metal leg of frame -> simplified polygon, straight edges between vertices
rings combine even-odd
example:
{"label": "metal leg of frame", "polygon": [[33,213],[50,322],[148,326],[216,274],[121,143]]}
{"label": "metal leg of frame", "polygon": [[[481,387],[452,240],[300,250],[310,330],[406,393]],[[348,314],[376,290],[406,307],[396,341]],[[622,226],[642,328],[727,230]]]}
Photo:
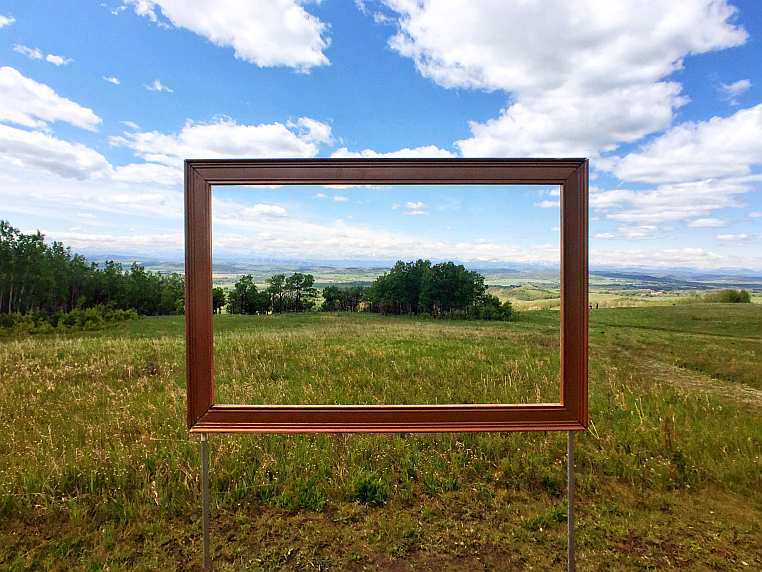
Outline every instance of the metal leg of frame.
{"label": "metal leg of frame", "polygon": [[202,501],[202,523],[203,545],[203,571],[211,571],[210,546],[209,515],[209,467],[208,444],[208,435],[202,432],[200,441],[201,449],[201,457],[202,473],[201,477]]}
{"label": "metal leg of frame", "polygon": [[575,559],[574,554],[575,550],[574,541],[574,490],[575,486],[574,475],[574,460],[573,439],[574,433],[568,430],[567,435],[567,530],[567,568],[568,572],[575,572]]}

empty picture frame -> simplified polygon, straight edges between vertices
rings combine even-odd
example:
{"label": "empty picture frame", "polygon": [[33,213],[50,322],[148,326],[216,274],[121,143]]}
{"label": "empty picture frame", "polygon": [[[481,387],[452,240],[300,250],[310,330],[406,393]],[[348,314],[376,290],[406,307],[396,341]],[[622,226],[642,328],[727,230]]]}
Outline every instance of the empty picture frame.
{"label": "empty picture frame", "polygon": [[[573,158],[569,159],[318,159],[186,160],[184,174],[185,210],[185,295],[187,422],[190,432],[249,432],[272,433],[368,432],[557,431],[585,430],[588,420],[587,368],[588,364],[588,160]],[[541,404],[356,405],[234,405],[214,403],[213,363],[211,185],[302,185],[307,184],[378,185],[389,184],[457,184],[492,185],[561,184],[560,403]]]}

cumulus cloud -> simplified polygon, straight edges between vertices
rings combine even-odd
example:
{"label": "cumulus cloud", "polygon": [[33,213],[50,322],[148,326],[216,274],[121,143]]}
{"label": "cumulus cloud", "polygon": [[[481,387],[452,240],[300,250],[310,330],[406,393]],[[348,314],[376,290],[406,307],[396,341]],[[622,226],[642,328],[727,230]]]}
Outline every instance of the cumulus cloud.
{"label": "cumulus cloud", "polygon": [[148,183],[166,186],[173,186],[182,184],[182,174],[177,167],[155,163],[146,162],[144,163],[134,163],[113,167],[110,172],[112,180],[129,183]]}
{"label": "cumulus cloud", "polygon": [[410,216],[415,216],[424,215],[428,214],[427,205],[421,201],[409,201],[404,204],[405,210],[403,214]]}
{"label": "cumulus cloud", "polygon": [[37,48],[31,48],[24,45],[14,44],[13,51],[34,60],[39,60],[43,59],[44,55],[42,51]]}
{"label": "cumulus cloud", "polygon": [[125,0],[125,5],[132,5],[137,14],[148,18],[155,23],[162,23],[161,14],[174,26],[187,29],[205,38],[217,46],[233,48],[235,57],[261,67],[286,66],[306,71],[313,67],[330,63],[324,52],[329,45],[328,26],[306,10],[302,0],[182,0]]}
{"label": "cumulus cloud", "polygon": [[173,89],[165,85],[158,79],[154,79],[151,83],[144,86],[146,90],[156,92],[174,93]]}
{"label": "cumulus cloud", "polygon": [[636,151],[620,157],[609,158],[598,163],[599,167],[610,171],[623,180],[653,183],[682,182],[700,179],[745,175],[751,173],[753,164],[762,163],[762,139],[759,135],[762,130],[762,103],[753,107],[742,109],[727,117],[713,117],[705,121],[683,123],[674,127]]}
{"label": "cumulus cloud", "polygon": [[301,117],[294,121],[288,121],[287,126],[291,129],[296,131],[304,140],[311,141],[318,143],[330,143],[332,140],[331,127],[327,124],[308,117]]}
{"label": "cumulus cloud", "polygon": [[12,50],[34,60],[42,60],[42,59],[57,66],[67,65],[73,61],[73,59],[54,54],[49,54],[45,55],[39,48],[32,48],[19,44],[15,44]]}
{"label": "cumulus cloud", "polygon": [[[252,125],[240,124],[230,118],[220,118],[212,122],[187,122],[178,133],[164,133],[156,131],[144,132],[129,132],[120,137],[111,137],[111,144],[128,147],[146,160],[164,164],[175,165],[187,158],[266,157],[313,157],[319,153],[319,146],[314,136],[314,131],[300,132],[280,122]],[[321,123],[327,135],[330,136],[330,126]],[[319,121],[311,120],[317,125]]]}
{"label": "cumulus cloud", "polygon": [[727,226],[728,222],[727,220],[716,218],[699,218],[692,221],[688,224],[689,227],[700,228],[714,228]]}
{"label": "cumulus cloud", "polygon": [[721,96],[732,105],[738,105],[737,96],[745,92],[753,85],[749,79],[742,79],[729,84],[723,83],[720,84],[719,89]]}
{"label": "cumulus cloud", "polygon": [[120,85],[120,81],[118,77],[111,75],[113,76],[102,76],[103,80],[110,83],[114,85]]}
{"label": "cumulus cloud", "polygon": [[83,179],[101,175],[107,172],[110,166],[107,160],[101,154],[87,146],[62,140],[43,132],[29,131],[5,125],[0,125],[0,155],[3,159],[20,167],[46,170],[64,177]]}
{"label": "cumulus cloud", "polygon": [[725,234],[718,234],[716,238],[721,241],[730,242],[742,242],[752,238],[749,234],[745,233],[727,233]]}
{"label": "cumulus cloud", "polygon": [[274,204],[258,203],[251,207],[243,208],[242,212],[245,217],[258,217],[262,216],[267,217],[283,217],[287,215],[287,209],[280,205]]}
{"label": "cumulus cloud", "polygon": [[8,16],[4,15],[0,15],[0,28],[2,28],[8,26],[12,24],[16,21],[14,17],[9,15]]}
{"label": "cumulus cloud", "polygon": [[[215,251],[229,254],[323,259],[341,257],[362,259],[423,257],[490,261],[510,259],[520,261],[541,260],[551,262],[558,262],[558,245],[545,245],[523,246],[504,242],[435,240],[421,237],[416,234],[389,230],[376,226],[353,223],[342,220],[331,222],[318,222],[299,216],[286,216],[275,218],[252,218],[245,215],[239,202],[230,199],[213,198],[214,223],[219,230],[215,230]],[[252,244],[257,246],[252,252]]]}
{"label": "cumulus cloud", "polygon": [[205,123],[187,122],[178,133],[164,133],[156,131],[143,132],[134,130],[109,139],[113,146],[127,147],[146,162],[138,167],[129,167],[136,174],[150,174],[152,168],[158,176],[156,182],[169,184],[182,182],[182,167],[184,159],[201,158],[263,158],[314,157],[319,153],[320,143],[331,138],[331,130],[329,125],[310,118],[301,118],[289,128],[286,124],[277,122],[253,125],[240,124],[228,118],[220,118],[212,122]]}
{"label": "cumulus cloud", "polygon": [[700,219],[707,219],[711,212],[717,209],[742,206],[738,196],[750,191],[749,187],[746,183],[731,180],[719,181],[706,180],[686,183],[660,185],[653,189],[643,190],[617,189],[591,192],[590,203],[592,208],[605,214],[606,218],[624,223],[653,225],[662,223]]}
{"label": "cumulus cloud", "polygon": [[762,261],[758,258],[729,257],[701,248],[688,247],[684,248],[604,249],[592,248],[590,254],[590,259],[595,266],[658,268],[672,269],[677,268],[700,269],[711,269],[716,270],[720,264],[724,263],[728,266],[762,268]]}
{"label": "cumulus cloud", "polygon": [[[17,162],[9,162],[0,192],[4,212],[31,215],[42,225],[51,220],[60,231],[61,221],[78,219],[78,213],[86,212],[96,216],[95,220],[79,220],[83,225],[107,225],[110,231],[134,225],[139,221],[141,232],[129,231],[136,239],[148,233],[153,221],[161,221],[159,228],[175,225],[181,233],[183,206],[183,193],[177,189],[157,187],[149,184],[135,184],[114,180],[111,176],[109,166],[96,157],[88,170],[86,163],[78,172],[62,172],[57,164],[47,165],[32,162],[21,167]],[[102,246],[95,236],[88,246],[98,248]],[[34,154],[34,159],[39,159],[40,154]]]}
{"label": "cumulus cloud", "polygon": [[93,111],[59,95],[47,85],[28,78],[12,67],[5,66],[0,68],[0,121],[13,123],[27,127],[42,128],[53,122],[60,121],[94,132],[102,120]]}
{"label": "cumulus cloud", "polygon": [[73,61],[73,59],[58,55],[52,54],[47,54],[45,58],[46,61],[53,64],[57,66],[67,65]]}
{"label": "cumulus cloud", "polygon": [[[733,23],[736,10],[723,0],[692,0],[676,4],[653,0],[630,0],[608,4],[592,3],[582,0],[555,0],[548,2],[471,2],[466,7],[456,0],[421,1],[415,0],[385,0],[385,4],[397,16],[398,30],[389,42],[392,49],[413,60],[420,73],[445,87],[504,91],[511,96],[510,104],[494,119],[483,123],[471,122],[471,137],[456,143],[465,156],[594,155],[669,126],[675,108],[686,103],[679,84],[664,79],[681,68],[686,56],[741,45],[748,39],[745,31]],[[506,23],[510,23],[510,33],[506,33]]]}
{"label": "cumulus cloud", "polygon": [[410,148],[404,148],[389,152],[380,152],[370,149],[364,149],[360,151],[350,151],[347,147],[342,147],[333,152],[331,157],[338,158],[446,158],[455,156],[452,152],[433,145]]}

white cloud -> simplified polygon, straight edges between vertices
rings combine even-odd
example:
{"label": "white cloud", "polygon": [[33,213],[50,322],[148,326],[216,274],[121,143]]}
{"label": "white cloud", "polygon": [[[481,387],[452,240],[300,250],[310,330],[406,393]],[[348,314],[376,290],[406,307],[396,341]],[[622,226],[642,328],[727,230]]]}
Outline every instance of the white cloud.
{"label": "white cloud", "polygon": [[753,211],[749,213],[749,216],[752,218],[762,218],[762,211]]}
{"label": "white cloud", "polygon": [[750,238],[750,235],[743,233],[739,233],[735,234],[731,233],[725,234],[718,234],[716,238],[721,241],[730,242],[741,242],[745,241]]}
{"label": "white cloud", "polygon": [[649,239],[655,237],[658,230],[657,225],[651,225],[645,224],[643,225],[635,225],[619,226],[617,229],[620,237],[628,240]]}
{"label": "white cloud", "polygon": [[115,85],[120,85],[120,81],[118,77],[111,75],[113,76],[102,76],[102,79],[105,81]]}
{"label": "white cloud", "polygon": [[89,178],[102,175],[108,172],[110,165],[103,155],[84,145],[73,143],[56,138],[46,133],[35,131],[29,131],[0,124],[0,158],[17,166],[30,169],[41,169],[55,173],[63,177],[81,179]]}
{"label": "white cloud", "polygon": [[701,248],[688,247],[686,248],[672,248],[658,249],[654,248],[640,249],[591,249],[590,256],[590,264],[594,267],[599,266],[657,268],[674,269],[674,268],[709,269],[716,270],[722,265],[729,267],[739,267],[762,268],[762,258],[745,258],[723,255]]}
{"label": "white cloud", "polygon": [[[122,165],[113,165],[102,155],[93,149],[81,144],[68,142],[41,131],[30,131],[0,125],[0,156],[16,165],[39,169],[65,177],[80,179],[93,179],[131,184],[156,184],[164,186],[181,185],[183,177],[183,161],[187,158],[284,157],[313,157],[319,153],[319,144],[315,139],[330,139],[330,126],[308,118],[291,129],[280,123],[253,125],[241,125],[229,119],[223,118],[211,123],[188,123],[177,133],[130,131],[109,139],[111,144],[130,148],[143,161]],[[127,122],[130,128],[137,129],[139,125]],[[300,129],[303,124],[309,124],[310,129]]]}
{"label": "white cloud", "polygon": [[319,192],[314,195],[314,198],[323,199],[329,198],[327,197],[329,196],[324,193],[320,192]]}
{"label": "white cloud", "polygon": [[23,75],[14,68],[5,66],[0,68],[0,121],[5,121],[28,127],[41,128],[52,122],[62,121],[87,130],[94,131],[101,120],[93,111],[59,95],[47,85],[35,81]]}
{"label": "white cloud", "polygon": [[[424,215],[428,214],[427,205],[421,201],[409,201],[404,204],[406,210],[405,210],[403,214],[409,216],[417,216]],[[394,208],[398,208],[398,204],[392,207]]]}
{"label": "white cloud", "polygon": [[455,142],[462,154],[468,157],[513,156],[577,156],[588,157],[595,156],[601,151],[613,150],[619,143],[636,141],[647,134],[662,129],[670,124],[674,110],[688,101],[680,93],[680,86],[673,82],[658,82],[653,84],[630,86],[592,92],[581,90],[579,94],[562,87],[535,97],[519,98],[498,116],[483,123],[469,122],[471,137]]}
{"label": "white cloud", "polygon": [[301,117],[294,121],[288,121],[287,126],[291,129],[295,130],[304,140],[320,143],[329,143],[332,141],[331,126],[327,124],[308,117]]}
{"label": "white cloud", "polygon": [[148,91],[159,92],[173,93],[174,91],[173,89],[163,84],[159,79],[155,79],[149,84],[143,85]]}
{"label": "white cloud", "polygon": [[37,48],[32,48],[18,44],[14,44],[13,51],[34,60],[39,60],[43,59],[44,55],[42,51]]}
{"label": "white cloud", "polygon": [[188,121],[177,134],[167,134],[156,131],[132,133],[126,133],[121,137],[110,138],[113,145],[125,145],[132,149],[144,160],[177,166],[186,158],[267,157],[314,157],[319,153],[319,147],[310,135],[295,132],[282,123],[259,124],[255,125],[239,124],[228,118],[221,118],[209,123]]}
{"label": "white cloud", "polygon": [[669,126],[675,108],[687,102],[678,83],[663,80],[683,66],[684,57],[744,44],[748,34],[732,22],[737,11],[723,0],[693,0],[677,3],[638,0],[598,3],[581,0],[557,0],[542,2],[472,2],[464,5],[457,0],[386,0],[386,5],[398,15],[398,33],[390,39],[390,47],[413,60],[419,72],[444,87],[500,90],[511,96],[510,104],[498,117],[484,123],[471,122],[472,137],[456,143],[465,156],[592,155]]}
{"label": "white cloud", "polygon": [[[122,136],[110,137],[110,143],[115,146],[123,146],[131,149],[148,164],[164,165],[165,170],[156,170],[163,175],[157,182],[168,182],[170,173],[174,172],[174,183],[182,182],[182,167],[184,159],[217,158],[266,158],[315,157],[319,151],[319,142],[315,140],[318,132],[321,138],[330,139],[330,126],[309,118],[301,118],[308,121],[312,129],[302,130],[299,124],[290,129],[284,123],[278,123],[251,125],[239,124],[228,118],[221,118],[209,123],[187,122],[179,133],[145,132],[125,132]],[[148,167],[141,167],[147,172]]]}
{"label": "white cloud", "polygon": [[137,14],[147,17],[155,23],[160,23],[157,9],[175,26],[188,29],[204,37],[217,46],[233,48],[236,57],[261,67],[286,66],[306,71],[313,67],[329,64],[328,59],[324,53],[330,42],[327,36],[328,26],[306,11],[301,0],[125,0],[125,4],[131,4]]}
{"label": "white cloud", "polygon": [[606,191],[597,190],[590,193],[590,207],[606,214],[606,218],[624,223],[641,224],[656,224],[702,218],[706,218],[713,211],[717,209],[742,206],[737,197],[751,190],[746,182],[730,180],[718,181],[707,180],[687,183],[660,185],[654,189],[641,190],[618,189]]}
{"label": "white cloud", "polygon": [[8,26],[12,24],[16,21],[14,17],[9,15],[10,16],[0,15],[0,28],[2,28]]}
{"label": "white cloud", "polygon": [[336,202],[342,203],[350,201],[349,200],[349,198],[345,196],[339,195],[334,195],[333,197],[333,201]]}
{"label": "white cloud", "polygon": [[113,180],[130,183],[150,183],[168,186],[172,186],[182,184],[182,173],[176,167],[155,163],[145,162],[147,163],[133,163],[120,166],[114,167],[111,176]]}
{"label": "white cloud", "polygon": [[[73,181],[39,170],[32,172],[11,164],[11,171],[4,174],[0,194],[4,212],[32,214],[52,239],[61,240],[78,251],[144,254],[148,251],[173,256],[181,256],[183,242],[182,223],[183,201],[182,192],[168,188],[158,189],[149,185],[112,181],[102,177]],[[558,262],[558,244],[514,244],[509,241],[470,240],[464,241],[424,238],[419,235],[338,220],[331,223],[320,223],[290,213],[283,207],[269,203],[245,203],[213,196],[215,254],[325,259],[348,258],[377,259],[410,258],[421,256],[472,261]],[[698,248],[659,249],[650,247],[642,250],[591,250],[591,264],[619,266],[718,268],[721,264],[729,267],[762,268],[762,260],[753,256],[741,257],[726,253],[722,255]],[[63,230],[58,227],[61,220],[75,221],[84,230]],[[138,218],[141,222],[139,230],[132,227]],[[84,211],[94,216],[79,217]],[[416,206],[423,201],[409,201]]]}
{"label": "white cloud", "polygon": [[657,238],[657,234],[660,229],[657,225],[644,224],[642,225],[622,225],[617,227],[616,232],[611,232],[595,233],[594,238],[605,240],[617,239],[620,240],[633,240],[652,239]]}
{"label": "white cloud", "polygon": [[256,244],[256,255],[267,256],[306,258],[337,258],[383,259],[425,257],[470,260],[508,260],[527,261],[531,260],[558,261],[558,245],[536,245],[528,247],[507,243],[483,241],[465,241],[461,242],[429,239],[399,231],[338,220],[332,223],[318,223],[308,219],[292,216],[252,219],[244,215],[240,204],[233,200],[214,198],[215,252],[247,256],[252,254],[252,244]]}
{"label": "white cloud", "polygon": [[717,177],[737,176],[751,173],[751,166],[762,162],[762,103],[750,108],[742,109],[727,117],[713,117],[707,121],[689,122],[678,125],[634,152],[621,157],[611,158],[597,163],[599,167],[611,171],[622,180],[657,183],[680,182]]}
{"label": "white cloud", "polygon": [[32,48],[19,44],[15,44],[12,50],[34,60],[42,60],[42,59],[57,66],[67,65],[73,61],[71,58],[67,58],[59,55],[51,54],[45,55],[39,48]]}
{"label": "white cloud", "polygon": [[[5,146],[0,154],[8,166],[0,190],[0,199],[5,213],[19,213],[31,216],[42,225],[47,221],[60,228],[62,221],[72,221],[80,212],[89,212],[101,220],[100,224],[115,232],[118,227],[135,225],[139,220],[140,232],[130,231],[135,236],[147,233],[154,221],[161,221],[159,227],[163,229],[174,224],[181,233],[183,206],[183,191],[142,183],[133,183],[117,180],[111,165],[94,151],[76,144],[55,140],[45,146],[40,142],[28,152],[29,160],[21,165],[18,152],[11,160],[7,160]],[[89,245],[98,248],[97,240]],[[43,137],[47,134],[37,133],[33,135]],[[58,162],[54,154],[61,158]]]}
{"label": "white cloud", "polygon": [[124,121],[120,121],[120,123],[133,130],[139,130],[140,128],[139,124],[135,122],[127,120],[122,120]]}
{"label": "white cloud", "polygon": [[749,79],[742,79],[729,84],[723,83],[720,84],[719,90],[723,98],[731,103],[731,105],[738,105],[737,96],[745,92],[753,85]]}
{"label": "white cloud", "polygon": [[380,152],[370,149],[366,149],[359,151],[350,151],[347,147],[342,147],[333,152],[331,157],[338,158],[446,158],[456,156],[451,152],[433,145],[411,148],[405,148],[389,152]]}
{"label": "white cloud", "polygon": [[251,207],[244,208],[242,212],[245,217],[258,217],[262,216],[267,217],[282,217],[287,216],[287,209],[281,205],[273,204],[259,203]]}
{"label": "white cloud", "polygon": [[729,222],[723,219],[713,218],[701,218],[691,221],[688,225],[689,227],[700,228],[714,228],[727,226],[728,223]]}
{"label": "white cloud", "polygon": [[544,208],[560,208],[560,201],[556,200],[543,200],[534,204],[535,207]]}
{"label": "white cloud", "polygon": [[45,58],[47,62],[51,63],[57,66],[67,65],[73,61],[73,59],[53,54],[47,54]]}
{"label": "white cloud", "polygon": [[144,256],[146,252],[154,253],[161,252],[172,254],[180,252],[184,243],[184,237],[182,232],[168,232],[130,233],[126,228],[124,233],[104,232],[89,232],[81,230],[73,230],[63,231],[43,229],[43,234],[50,239],[60,241],[76,250],[86,250],[110,254],[135,254],[139,256]]}

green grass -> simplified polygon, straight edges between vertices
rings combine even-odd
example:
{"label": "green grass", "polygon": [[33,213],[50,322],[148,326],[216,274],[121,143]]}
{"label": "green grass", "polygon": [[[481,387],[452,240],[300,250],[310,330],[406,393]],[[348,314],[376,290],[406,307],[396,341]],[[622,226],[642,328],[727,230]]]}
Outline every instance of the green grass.
{"label": "green grass", "polygon": [[[642,307],[656,307],[689,304],[704,304],[704,295],[714,290],[663,290],[644,288],[610,289],[604,284],[591,285],[589,296],[589,303],[598,309],[613,308]],[[560,309],[560,294],[557,284],[544,287],[535,283],[529,283],[518,286],[490,286],[488,291],[503,301],[510,300],[515,309],[522,311]],[[751,303],[762,304],[762,294],[751,291]]]}
{"label": "green grass", "polygon": [[506,323],[442,321],[401,317],[392,319],[374,314],[361,314],[351,317],[338,314],[321,314],[306,317],[270,316],[253,321],[247,316],[220,316],[216,324],[216,345],[215,364],[218,401],[224,403],[292,403],[381,404],[515,402],[559,402],[559,340],[557,327]]}
{"label": "green grass", "polygon": [[[211,436],[213,520],[216,569],[452,569],[561,568],[565,548],[565,435],[551,433],[526,434],[276,435]],[[602,309],[591,313],[590,430],[577,438],[578,554],[580,569],[659,569],[664,568],[759,569],[762,565],[762,400],[753,392],[762,377],[762,306],[694,304],[649,308]],[[185,429],[183,317],[160,317],[122,323],[98,332],[5,339],[0,346],[0,569],[121,570],[185,570],[198,565],[200,553],[198,442]],[[365,403],[535,400],[557,395],[558,311],[521,312],[518,323],[450,322],[370,315],[218,316],[215,325],[218,400],[237,402]]]}

